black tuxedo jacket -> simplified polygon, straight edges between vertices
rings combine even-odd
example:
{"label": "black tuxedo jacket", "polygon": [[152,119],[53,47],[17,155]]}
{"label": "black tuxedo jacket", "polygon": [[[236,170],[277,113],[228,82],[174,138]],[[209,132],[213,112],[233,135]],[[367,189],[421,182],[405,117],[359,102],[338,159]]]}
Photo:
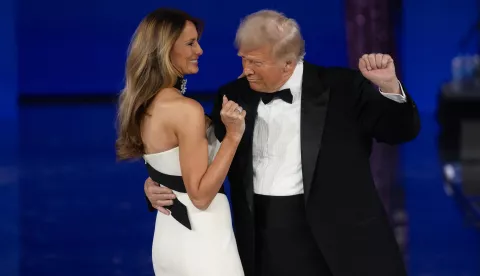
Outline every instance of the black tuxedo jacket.
{"label": "black tuxedo jacket", "polygon": [[[397,144],[414,139],[420,131],[420,122],[416,105],[404,89],[407,99],[406,103],[398,103],[381,95],[379,91],[357,71],[343,68],[323,68],[304,61],[304,68],[301,104],[301,152],[306,214],[317,244],[334,276],[406,276],[404,264],[386,214],[373,182],[369,160],[373,138],[380,142],[391,144]],[[251,90],[246,79],[242,78],[221,87],[211,115],[215,128],[215,134],[220,141],[224,138],[226,131],[220,116],[223,95],[240,104],[246,111],[246,129],[228,174],[228,178],[231,185],[232,212],[238,247],[246,275],[253,276],[255,256],[254,243],[255,237],[253,203],[252,143],[254,124],[260,99],[259,94]],[[295,252],[285,252],[285,254],[295,254]]]}

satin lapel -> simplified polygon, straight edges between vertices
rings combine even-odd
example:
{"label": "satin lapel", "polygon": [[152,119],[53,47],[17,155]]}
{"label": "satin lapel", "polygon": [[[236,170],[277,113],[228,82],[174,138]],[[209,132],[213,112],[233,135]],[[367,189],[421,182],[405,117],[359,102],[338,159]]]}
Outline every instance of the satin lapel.
{"label": "satin lapel", "polygon": [[245,121],[246,125],[244,134],[239,149],[241,148],[242,152],[241,155],[243,160],[242,163],[245,167],[245,173],[244,177],[243,182],[245,188],[246,196],[250,211],[253,211],[253,198],[254,194],[253,187],[253,154],[252,150],[253,142],[253,137],[255,122],[257,115],[257,111],[260,100],[260,95],[250,89],[247,82],[247,85],[243,92],[242,90],[238,99],[239,106],[240,104],[247,113]]}
{"label": "satin lapel", "polygon": [[310,193],[316,165],[321,146],[323,132],[328,109],[328,105],[330,94],[330,88],[321,82],[319,71],[315,66],[305,62],[302,87],[301,108],[301,147],[302,167],[305,201],[307,202]]}

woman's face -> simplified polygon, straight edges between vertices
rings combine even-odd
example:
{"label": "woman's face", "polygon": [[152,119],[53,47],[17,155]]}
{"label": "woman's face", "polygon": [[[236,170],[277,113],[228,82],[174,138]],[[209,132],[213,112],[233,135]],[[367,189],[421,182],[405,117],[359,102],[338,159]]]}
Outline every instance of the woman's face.
{"label": "woman's face", "polygon": [[175,43],[171,52],[170,57],[172,62],[175,67],[181,74],[186,75],[191,74],[195,74],[199,71],[198,62],[198,58],[204,53],[200,46],[198,42],[198,34],[195,26],[191,21],[187,21],[183,31],[180,36]]}

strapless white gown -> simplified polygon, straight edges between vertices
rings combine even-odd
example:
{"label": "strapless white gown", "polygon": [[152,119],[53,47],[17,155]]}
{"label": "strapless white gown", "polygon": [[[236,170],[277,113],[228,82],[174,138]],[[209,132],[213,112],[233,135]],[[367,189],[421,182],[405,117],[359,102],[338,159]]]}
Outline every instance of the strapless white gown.
{"label": "strapless white gown", "polygon": [[[233,230],[229,203],[226,195],[218,193],[213,200],[208,209],[202,211],[196,208],[191,201],[188,194],[174,191],[178,200],[184,204],[187,208],[192,230],[185,227],[171,216],[157,212],[152,249],[152,258],[155,275],[160,276],[245,276],[242,267]],[[179,153],[179,147],[164,152],[144,155],[144,160],[156,170],[164,174],[181,176]],[[209,142],[209,163],[212,161],[220,145],[213,132],[213,126],[206,131]]]}

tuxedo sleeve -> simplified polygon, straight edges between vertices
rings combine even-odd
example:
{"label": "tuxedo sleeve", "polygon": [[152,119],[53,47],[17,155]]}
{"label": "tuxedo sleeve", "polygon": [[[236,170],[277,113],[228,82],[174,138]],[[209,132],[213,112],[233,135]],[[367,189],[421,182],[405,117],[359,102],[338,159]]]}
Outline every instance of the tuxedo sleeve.
{"label": "tuxedo sleeve", "polygon": [[406,99],[405,92],[404,92],[402,84],[399,82],[400,90],[401,93],[400,94],[384,93],[380,88],[379,90],[381,94],[385,97],[390,99],[391,100],[401,103],[405,103],[406,101]]}
{"label": "tuxedo sleeve", "polygon": [[418,134],[420,130],[420,119],[416,105],[404,87],[399,83],[405,97],[404,101],[399,102],[386,97],[369,81],[359,72],[355,72],[354,77],[354,89],[352,89],[356,96],[355,108],[357,117],[363,129],[379,142],[387,143],[392,145],[407,142],[414,139]]}

